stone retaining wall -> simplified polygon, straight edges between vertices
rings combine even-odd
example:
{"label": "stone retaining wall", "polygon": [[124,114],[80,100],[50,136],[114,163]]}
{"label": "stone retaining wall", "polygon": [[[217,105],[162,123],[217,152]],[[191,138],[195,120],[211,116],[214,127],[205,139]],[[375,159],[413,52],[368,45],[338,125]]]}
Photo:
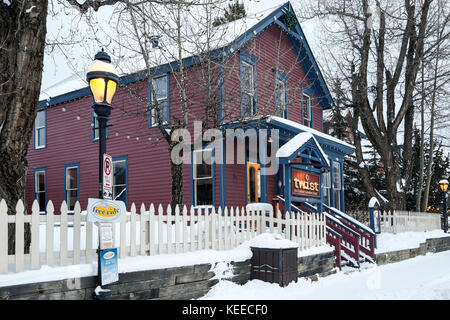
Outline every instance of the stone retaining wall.
{"label": "stone retaining wall", "polygon": [[383,253],[376,254],[376,261],[378,265],[396,262],[408,259],[413,258],[420,255],[424,255],[429,252],[432,253],[440,252],[450,250],[450,236],[441,238],[428,239],[423,243],[422,243],[416,248],[400,250]]}
{"label": "stone retaining wall", "polygon": [[[200,265],[178,267],[154,270],[125,273],[119,275],[120,282],[107,286],[112,292],[113,299],[123,300],[136,299],[161,299],[165,300],[184,299],[195,299],[204,295],[218,282],[210,264],[198,264]],[[79,279],[71,279],[11,286],[7,287],[0,287],[0,299],[63,300],[89,300],[93,298],[94,290],[97,285],[97,276],[92,276]],[[317,274],[324,276],[335,271],[335,262],[334,251],[316,255],[298,258],[299,277],[309,277],[317,280]],[[239,284],[243,284],[250,280],[250,260],[239,262],[231,262],[233,269],[233,275],[230,280]]]}

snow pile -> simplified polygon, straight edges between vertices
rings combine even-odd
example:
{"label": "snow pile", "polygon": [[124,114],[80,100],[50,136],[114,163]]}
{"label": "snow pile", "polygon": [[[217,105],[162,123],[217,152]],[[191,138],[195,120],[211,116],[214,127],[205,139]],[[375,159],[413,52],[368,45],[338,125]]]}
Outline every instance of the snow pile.
{"label": "snow pile", "polygon": [[448,233],[444,233],[443,230],[433,230],[435,231],[421,232],[405,232],[396,234],[388,233],[376,234],[377,248],[375,249],[375,253],[382,253],[387,252],[407,249],[414,248],[418,248],[420,244],[425,242],[427,238],[428,239],[446,237],[450,236]]}
{"label": "snow pile", "polygon": [[277,249],[298,248],[298,243],[285,239],[283,239],[281,235],[268,233],[264,233],[260,235],[249,241],[250,247],[260,248]]}

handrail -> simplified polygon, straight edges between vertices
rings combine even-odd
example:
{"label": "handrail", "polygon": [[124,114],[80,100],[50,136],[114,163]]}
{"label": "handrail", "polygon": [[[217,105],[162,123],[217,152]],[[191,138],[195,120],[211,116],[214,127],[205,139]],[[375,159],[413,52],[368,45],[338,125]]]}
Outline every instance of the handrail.
{"label": "handrail", "polygon": [[348,216],[343,214],[344,213],[340,211],[335,208],[329,206],[325,204],[323,204],[324,207],[348,222],[357,226],[367,232],[371,234],[375,235],[374,231],[369,228],[358,221]]}

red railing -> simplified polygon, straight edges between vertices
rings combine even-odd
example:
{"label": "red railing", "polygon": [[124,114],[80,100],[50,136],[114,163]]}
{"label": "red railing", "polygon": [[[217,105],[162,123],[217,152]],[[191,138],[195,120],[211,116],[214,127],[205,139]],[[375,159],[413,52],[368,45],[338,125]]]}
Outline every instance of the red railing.
{"label": "red railing", "polygon": [[341,222],[342,224],[356,232],[360,235],[359,244],[359,249],[362,254],[363,258],[374,261],[375,259],[375,233],[368,227],[338,210],[332,207],[326,206],[328,205],[323,205],[326,212],[330,214]]}

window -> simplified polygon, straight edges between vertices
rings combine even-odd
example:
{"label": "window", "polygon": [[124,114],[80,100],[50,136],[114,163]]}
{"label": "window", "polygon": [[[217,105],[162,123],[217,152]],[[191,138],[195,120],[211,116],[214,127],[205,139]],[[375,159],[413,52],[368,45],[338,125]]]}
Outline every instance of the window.
{"label": "window", "polygon": [[245,62],[242,62],[242,73],[241,77],[242,93],[242,103],[243,117],[248,117],[254,115],[254,77],[253,66]]}
{"label": "window", "polygon": [[92,124],[93,128],[92,129],[92,140],[98,140],[99,138],[99,124],[98,120],[97,115],[93,110]]}
{"label": "window", "polygon": [[311,107],[311,96],[310,96],[307,94],[303,94],[302,98],[303,118],[303,123],[305,126],[312,127]]}
{"label": "window", "polygon": [[287,76],[281,71],[276,71],[275,74],[274,103],[275,101],[275,110],[274,114],[277,116],[287,118],[287,99],[286,84]]}
{"label": "window", "polygon": [[159,109],[161,114],[162,122],[161,124],[164,125],[168,124],[169,114],[168,89],[168,75],[163,76],[152,79],[153,88],[155,91],[154,95],[150,94],[150,99],[156,98],[156,102],[152,103],[151,116],[151,126],[158,126],[157,110]]}
{"label": "window", "polygon": [[212,149],[204,149],[204,150],[193,151],[193,175],[194,197],[194,205],[213,205],[213,193],[212,158]]}
{"label": "window", "polygon": [[125,202],[127,205],[127,160],[122,158],[120,159],[113,159],[113,200],[119,200]]}
{"label": "window", "polygon": [[35,169],[34,177],[35,187],[34,186],[35,194],[35,198],[38,202],[40,211],[41,213],[46,211],[46,173],[45,169]]}
{"label": "window", "polygon": [[44,109],[40,109],[42,110],[38,110],[35,121],[35,130],[34,134],[35,140],[35,147],[36,149],[45,147],[46,145],[46,110]]}
{"label": "window", "polygon": [[68,211],[73,211],[76,202],[79,198],[79,164],[70,164],[65,166],[65,197],[68,208]]}
{"label": "window", "polygon": [[324,197],[323,197],[325,204],[330,205],[330,196],[331,180],[331,176],[330,172],[328,172],[323,175],[324,179],[323,183]]}
{"label": "window", "polygon": [[341,182],[340,163],[338,162],[333,162],[333,180],[334,194],[335,202],[334,207],[340,210],[340,206]]}

